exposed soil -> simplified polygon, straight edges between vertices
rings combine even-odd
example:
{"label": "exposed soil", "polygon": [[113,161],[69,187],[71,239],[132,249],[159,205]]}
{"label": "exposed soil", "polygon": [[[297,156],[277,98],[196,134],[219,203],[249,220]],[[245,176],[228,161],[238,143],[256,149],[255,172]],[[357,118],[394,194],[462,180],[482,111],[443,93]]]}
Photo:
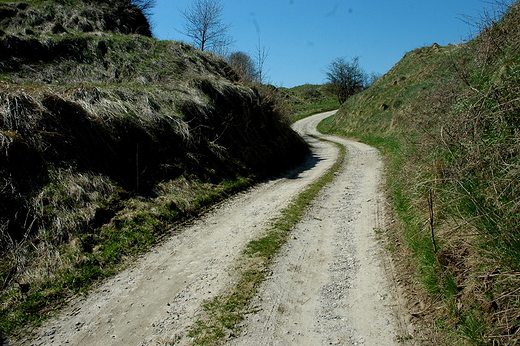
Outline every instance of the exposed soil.
{"label": "exposed soil", "polygon": [[[411,330],[404,317],[399,291],[394,284],[392,263],[381,250],[377,231],[386,228],[384,197],[381,192],[382,164],[377,150],[363,144],[334,137],[327,137],[348,146],[347,160],[333,183],[326,187],[312,205],[304,219],[291,234],[268,278],[261,286],[253,302],[252,312],[246,316],[239,337],[227,341],[232,345],[396,345],[405,342]],[[247,243],[261,235],[266,229],[269,221],[296,195],[330,168],[338,154],[337,146],[304,136],[312,146],[312,153],[303,165],[280,178],[263,183],[220,204],[211,212],[134,263],[126,270],[102,285],[86,298],[74,300],[66,310],[36,331],[36,337],[24,344],[31,345],[139,345],[188,344],[187,330],[199,315],[204,302],[233,285],[237,261]],[[316,134],[315,126],[320,120],[334,113],[328,112],[297,122],[294,127],[299,133]]]}

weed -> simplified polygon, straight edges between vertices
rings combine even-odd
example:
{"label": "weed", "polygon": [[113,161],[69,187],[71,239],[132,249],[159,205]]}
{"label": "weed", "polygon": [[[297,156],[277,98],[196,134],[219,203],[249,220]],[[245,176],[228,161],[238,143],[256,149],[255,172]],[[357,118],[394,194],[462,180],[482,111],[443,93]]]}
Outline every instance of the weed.
{"label": "weed", "polygon": [[485,337],[487,333],[486,332],[486,323],[484,317],[473,310],[464,316],[461,322],[460,331],[465,339],[473,345],[487,345],[488,343]]}
{"label": "weed", "polygon": [[399,335],[395,338],[397,338],[398,343],[404,343],[410,340],[413,340],[413,336],[411,335],[407,335],[401,336],[403,335]]}

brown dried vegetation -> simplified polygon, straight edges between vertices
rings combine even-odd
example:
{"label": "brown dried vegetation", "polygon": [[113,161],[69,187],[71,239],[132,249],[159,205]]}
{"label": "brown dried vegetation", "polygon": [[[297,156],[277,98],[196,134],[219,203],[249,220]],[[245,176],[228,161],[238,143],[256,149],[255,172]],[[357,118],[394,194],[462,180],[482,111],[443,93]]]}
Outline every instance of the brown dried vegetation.
{"label": "brown dried vegetation", "polygon": [[[78,1],[11,3],[0,2],[0,12],[10,14],[1,17],[0,54],[0,253],[0,335],[16,333],[22,327],[38,321],[72,294],[84,291],[94,282],[112,274],[127,258],[143,251],[175,228],[175,223],[200,212],[204,207],[249,184],[256,178],[264,177],[292,164],[307,151],[304,143],[290,128],[287,120],[268,87],[240,85],[234,72],[222,58],[199,51],[183,43],[161,41],[148,37],[149,32],[142,32],[142,13],[136,12],[136,19],[123,14],[137,10],[125,1]],[[62,26],[57,32],[49,21],[51,17]],[[90,23],[88,31],[77,23]]]}

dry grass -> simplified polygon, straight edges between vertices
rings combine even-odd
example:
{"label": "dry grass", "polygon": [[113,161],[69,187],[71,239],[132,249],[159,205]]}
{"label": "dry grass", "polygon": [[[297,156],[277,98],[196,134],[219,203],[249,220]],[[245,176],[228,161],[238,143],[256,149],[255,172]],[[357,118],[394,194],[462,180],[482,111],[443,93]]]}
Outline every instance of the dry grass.
{"label": "dry grass", "polygon": [[[300,138],[290,130],[273,104],[256,90],[245,88],[222,80],[198,78],[184,92],[168,93],[161,87],[153,91],[123,87],[80,87],[76,88],[22,87],[4,83],[0,105],[2,175],[2,229],[1,246],[4,253],[0,266],[2,287],[2,329],[9,331],[32,321],[34,311],[41,315],[69,294],[86,289],[93,282],[109,275],[120,263],[154,243],[172,228],[167,225],[198,213],[201,207],[214,202],[238,188],[249,185],[252,180],[238,177],[254,174],[263,176],[291,164],[305,149]],[[138,197],[125,201],[133,195]]]}
{"label": "dry grass", "polygon": [[[237,76],[223,59],[179,42],[161,41],[140,35],[122,35],[136,32],[134,17],[126,16],[128,8],[113,6],[118,16],[123,16],[119,26],[111,29],[109,20],[114,14],[107,1],[85,6],[81,1],[75,5],[29,1],[28,6],[0,3],[0,11],[13,14],[0,20],[0,58],[0,250],[0,334],[18,331],[26,325],[35,324],[72,294],[84,291],[94,282],[113,274],[126,259],[144,251],[172,230],[173,224],[201,212],[204,207],[253,182],[292,164],[307,150],[303,141],[291,130],[274,93],[262,86],[244,86],[237,83]],[[52,32],[48,13],[57,12],[56,18],[68,32]],[[95,29],[104,33],[84,29],[90,20]]]}
{"label": "dry grass", "polygon": [[60,35],[73,33],[96,32],[131,34],[135,33],[147,36],[151,36],[150,26],[144,14],[137,7],[132,5],[130,1],[122,0],[108,0],[92,2],[79,0],[71,1],[35,1],[31,0],[21,3],[2,0],[0,4],[0,10],[2,14],[0,21],[0,25],[6,33],[22,33],[28,35],[34,35],[51,34]]}

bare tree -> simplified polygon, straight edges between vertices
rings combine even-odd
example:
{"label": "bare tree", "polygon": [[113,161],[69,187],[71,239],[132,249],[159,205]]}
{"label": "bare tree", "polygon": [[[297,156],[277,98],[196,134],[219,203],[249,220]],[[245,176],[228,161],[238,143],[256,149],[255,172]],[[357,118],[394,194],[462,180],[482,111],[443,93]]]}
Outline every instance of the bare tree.
{"label": "bare tree", "polygon": [[242,81],[250,82],[257,81],[258,77],[257,71],[255,67],[255,64],[252,58],[247,54],[243,52],[236,52],[229,55],[228,61],[231,66],[237,73]]}
{"label": "bare tree", "polygon": [[202,51],[208,50],[213,51],[222,51],[223,47],[231,44],[232,40],[226,33],[230,26],[223,24],[221,16],[222,16],[223,6],[219,0],[195,0],[192,5],[180,11],[185,20],[183,34],[191,38],[195,46]]}
{"label": "bare tree", "polygon": [[380,73],[373,72],[369,74],[368,74],[365,76],[366,78],[364,87],[367,88],[369,87],[379,80],[382,76]]}
{"label": "bare tree", "polygon": [[334,60],[328,65],[326,74],[329,89],[336,95],[340,104],[342,104],[351,96],[363,90],[365,86],[365,79],[366,81],[365,73],[359,65],[359,58],[357,57],[348,62],[343,56]]}
{"label": "bare tree", "polygon": [[264,83],[265,81],[265,73],[264,68],[265,62],[267,58],[269,55],[269,51],[266,47],[261,45],[261,42],[259,37],[258,41],[258,45],[256,47],[256,65],[257,79],[259,83]]}

